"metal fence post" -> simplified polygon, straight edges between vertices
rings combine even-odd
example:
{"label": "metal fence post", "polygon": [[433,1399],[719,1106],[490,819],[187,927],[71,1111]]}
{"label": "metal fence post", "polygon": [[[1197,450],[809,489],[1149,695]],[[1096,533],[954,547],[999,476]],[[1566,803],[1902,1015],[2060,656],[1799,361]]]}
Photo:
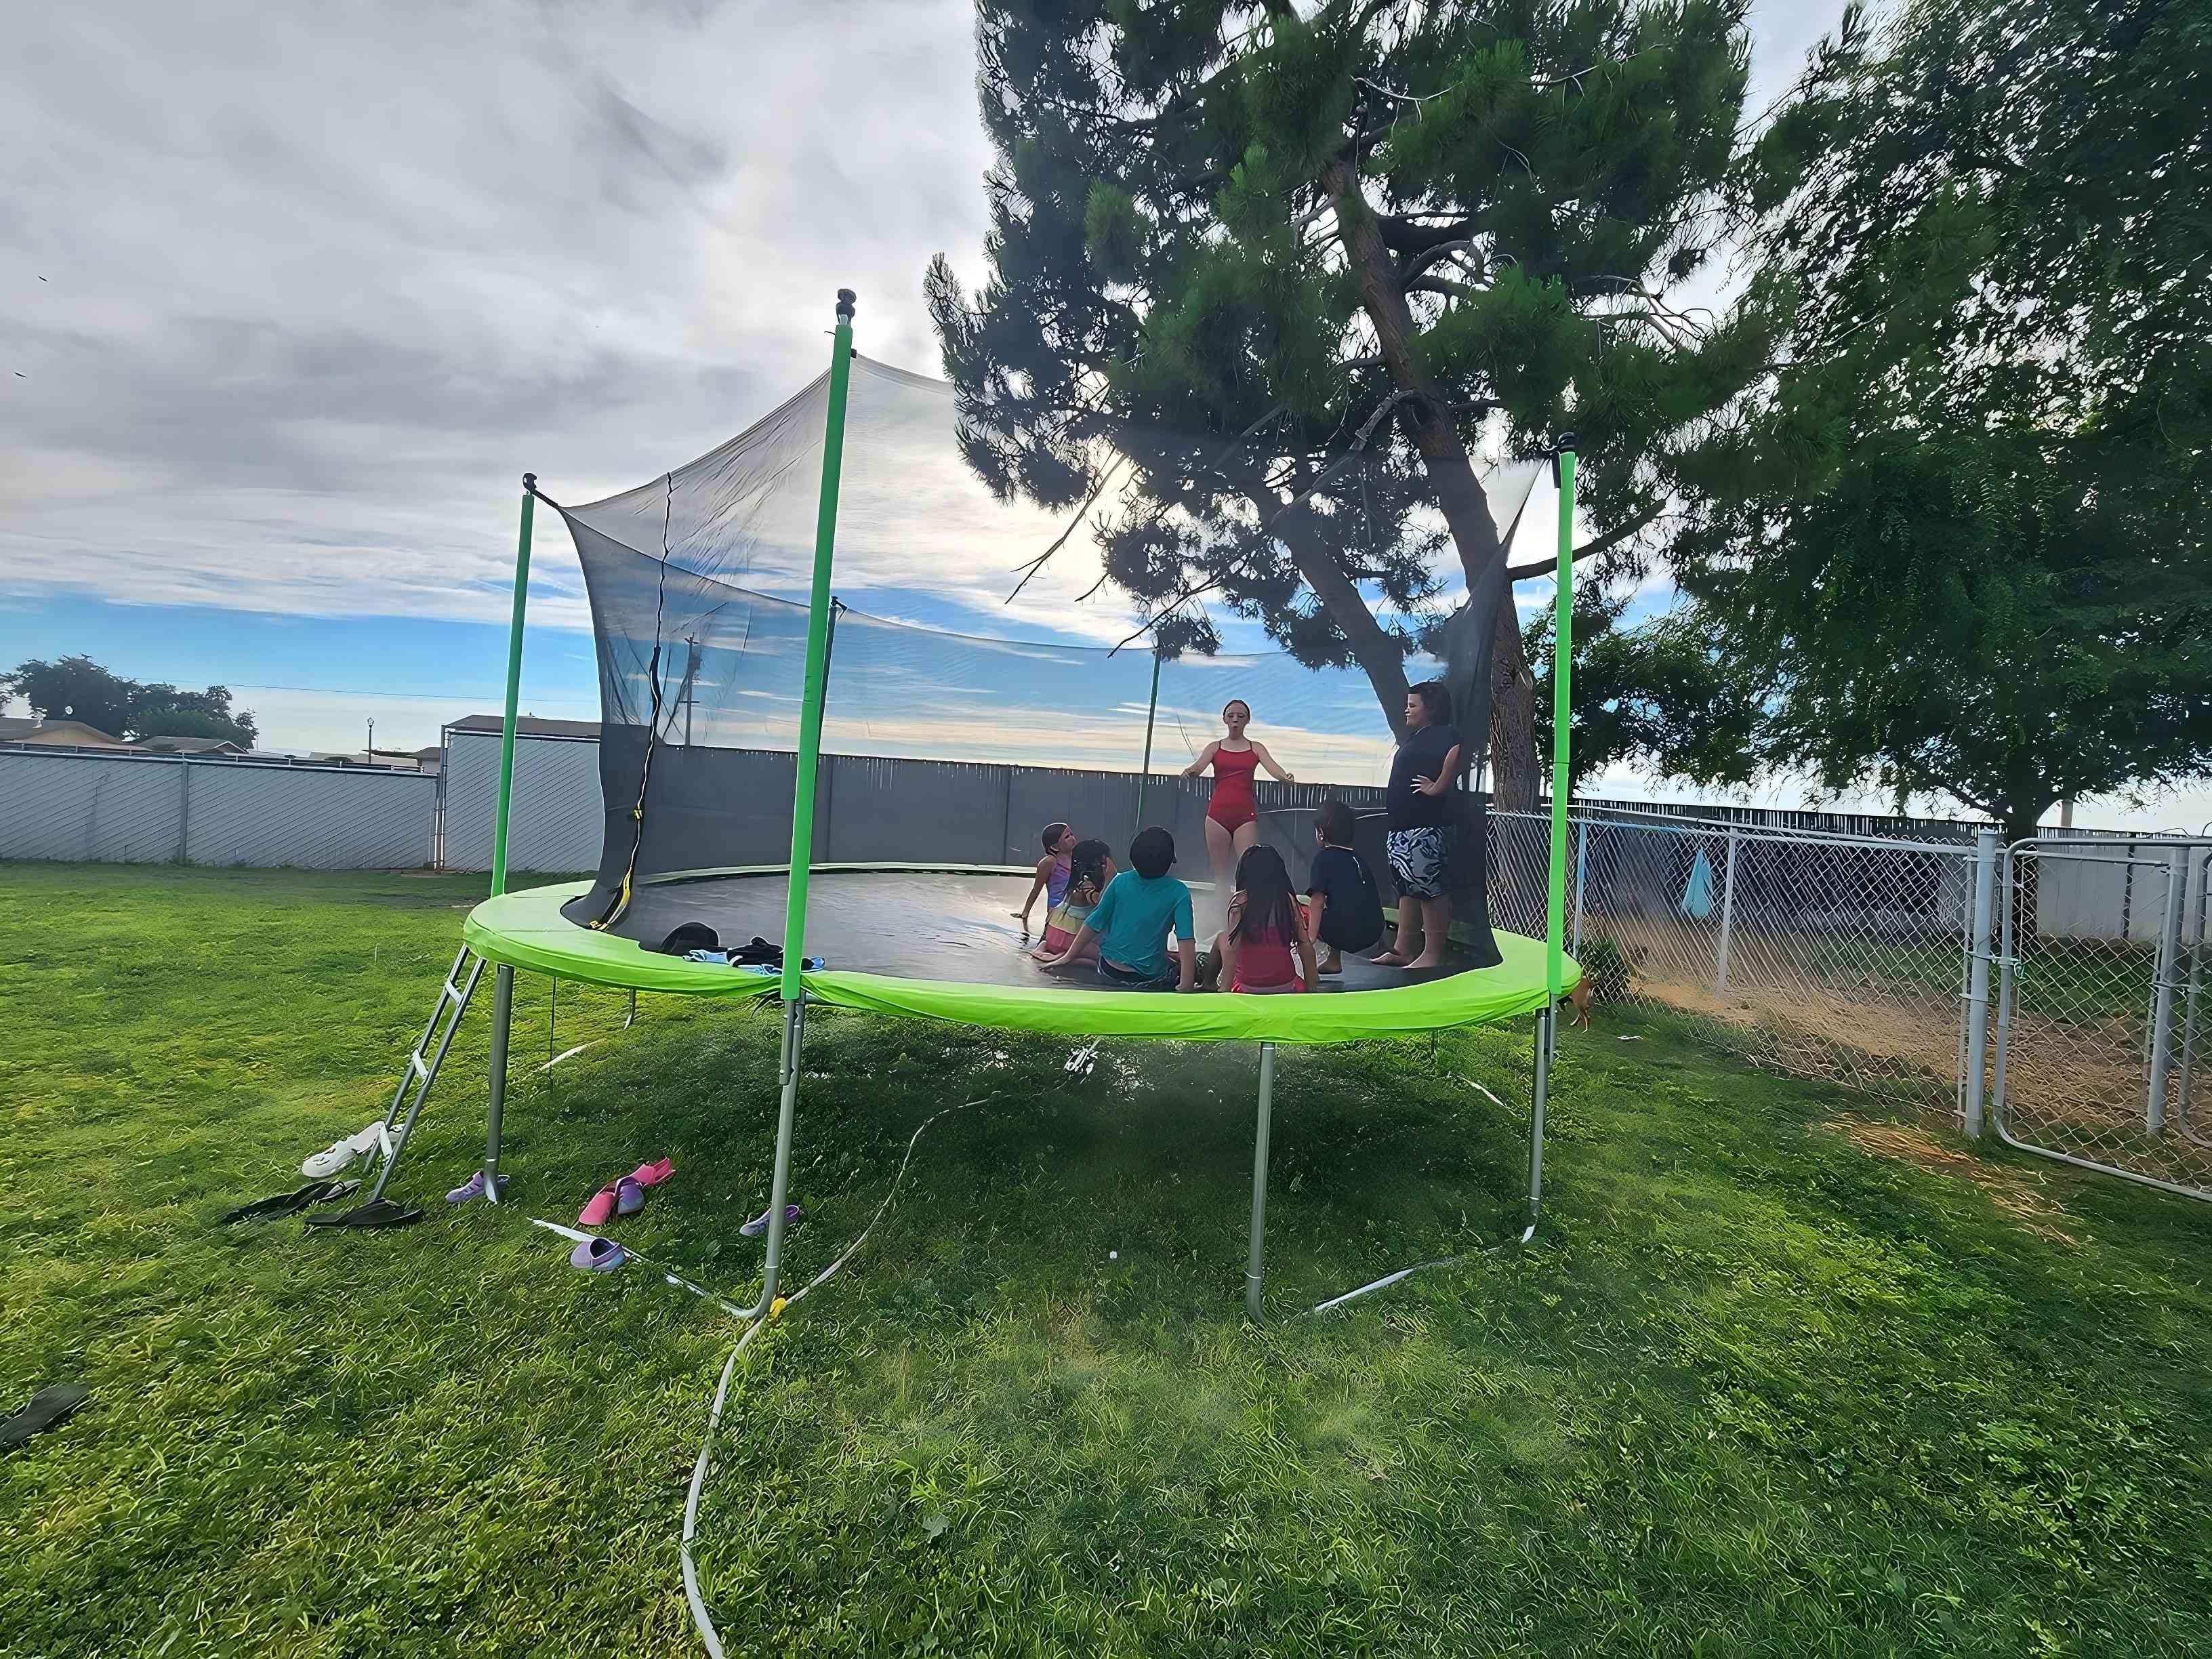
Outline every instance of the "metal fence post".
{"label": "metal fence post", "polygon": [[1728,988],[1737,871],[1741,843],[1740,831],[1733,828],[1729,831],[1723,881],[1721,924],[1717,950],[1717,988],[1724,991]]}
{"label": "metal fence post", "polygon": [[2000,1139],[2008,1139],[2005,1127],[2007,1073],[2016,986],[2016,955],[2019,946],[2016,925],[2018,872],[2014,850],[2008,847],[2001,854],[2000,878],[1996,884],[2004,907],[1998,927],[2000,972],[1997,995],[1996,1054],[1990,1090],[1989,1114],[1994,1117]]}
{"label": "metal fence post", "polygon": [[181,866],[189,864],[189,838],[191,764],[188,757],[179,756],[180,781],[178,838],[174,861]]}
{"label": "metal fence post", "polygon": [[1963,1130],[1969,1139],[1981,1139],[1985,1130],[1985,1078],[1988,1056],[1989,993],[1998,837],[1994,827],[1984,827],[1978,832],[1976,845],[1972,947],[1966,1005],[1966,1067],[1962,1108]]}
{"label": "metal fence post", "polygon": [[1579,959],[1582,945],[1589,831],[1589,821],[1585,818],[1577,823],[1573,910],[1571,953]]}
{"label": "metal fence post", "polygon": [[2173,1004],[2185,894],[2188,884],[2189,848],[2177,846],[2168,855],[2168,886],[2155,957],[2149,1065],[2146,1087],[2145,1128],[2152,1133],[2162,1133],[2166,1122],[2166,1094],[2172,1051]]}
{"label": "metal fence post", "polygon": [[2193,1097],[2193,1087],[2198,1043],[2208,900],[2212,898],[2212,854],[2209,854],[2198,861],[2194,905],[2191,908],[2187,944],[2189,965],[2182,1019],[2183,1032],[2180,1075],[2176,1086],[2176,1109],[2188,1133]]}

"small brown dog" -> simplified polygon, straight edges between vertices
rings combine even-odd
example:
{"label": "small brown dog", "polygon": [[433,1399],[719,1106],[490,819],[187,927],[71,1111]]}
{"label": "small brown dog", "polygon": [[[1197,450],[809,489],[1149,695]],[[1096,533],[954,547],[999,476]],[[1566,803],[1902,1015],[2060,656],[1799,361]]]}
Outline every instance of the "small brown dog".
{"label": "small brown dog", "polygon": [[1569,1022],[1571,1025],[1578,1024],[1587,1030],[1593,1029],[1591,1016],[1591,987],[1586,975],[1567,992],[1565,1000],[1570,1008]]}

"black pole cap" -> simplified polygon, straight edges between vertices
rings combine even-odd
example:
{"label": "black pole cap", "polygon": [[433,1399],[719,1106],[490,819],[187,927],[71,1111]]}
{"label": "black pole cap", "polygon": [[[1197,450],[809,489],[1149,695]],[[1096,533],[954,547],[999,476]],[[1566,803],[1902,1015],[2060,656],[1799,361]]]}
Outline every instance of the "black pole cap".
{"label": "black pole cap", "polygon": [[837,291],[836,315],[842,321],[851,321],[855,314],[856,296],[854,291],[848,289],[841,288]]}
{"label": "black pole cap", "polygon": [[1563,455],[1577,452],[1577,441],[1572,432],[1564,432],[1558,435],[1551,456],[1553,482],[1556,489],[1561,483],[1560,459]]}
{"label": "black pole cap", "polygon": [[536,493],[537,477],[533,472],[525,472],[522,476],[523,487],[526,491],[532,494]]}

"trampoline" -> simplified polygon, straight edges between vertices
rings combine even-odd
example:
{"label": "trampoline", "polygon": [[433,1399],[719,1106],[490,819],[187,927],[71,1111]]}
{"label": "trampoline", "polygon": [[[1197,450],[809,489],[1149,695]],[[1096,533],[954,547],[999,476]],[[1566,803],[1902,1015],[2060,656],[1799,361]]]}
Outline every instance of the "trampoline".
{"label": "trampoline", "polygon": [[[828,965],[800,977],[808,1000],[826,1006],[1068,1036],[1111,1035],[1315,1044],[1368,1040],[1499,1020],[1541,1009],[1547,997],[1544,945],[1510,933],[1496,934],[1501,961],[1416,976],[1346,955],[1342,975],[1322,978],[1316,995],[1174,994],[1101,989],[1095,971],[1046,972],[1028,957],[1033,941],[1012,917],[1031,879],[1029,869],[817,866],[811,870],[805,948]],[[662,954],[643,946],[687,921],[704,921],[726,943],[781,933],[789,902],[788,871],[778,867],[649,884],[634,901],[623,933],[583,927],[568,916],[592,892],[587,883],[514,891],[477,906],[464,925],[464,940],[477,955],[495,963],[608,987],[708,996],[778,996],[781,977]]]}
{"label": "trampoline", "polygon": [[[1047,662],[1054,648],[945,636],[942,648],[857,624],[830,594],[854,365],[851,294],[841,290],[831,369],[815,386],[723,447],[647,486],[580,507],[562,507],[525,476],[489,896],[465,918],[461,948],[386,1113],[389,1149],[370,1197],[381,1197],[485,965],[495,968],[485,1156],[486,1197],[497,1200],[514,973],[520,969],[634,992],[781,1000],[784,1018],[767,1245],[755,1318],[776,1306],[806,1013],[811,1005],[1065,1036],[1255,1042],[1260,1049],[1246,1308],[1260,1316],[1275,1048],[1400,1037],[1534,1015],[1525,1241],[1534,1237],[1541,1199],[1544,1122],[1558,1000],[1580,973],[1562,946],[1565,790],[1554,787],[1547,940],[1492,931],[1487,921],[1483,798],[1462,791],[1459,955],[1444,969],[1420,975],[1344,955],[1345,971],[1306,994],[1172,994],[1105,989],[1090,969],[1052,974],[1034,963],[1015,916],[1034,873],[1004,859],[829,860],[817,816],[825,708],[878,710],[860,730],[880,730],[926,700],[932,650]],[[599,760],[605,827],[599,872],[592,881],[508,891],[508,825],[533,504],[558,511],[576,544],[592,605],[604,713]],[[813,519],[811,562],[805,606],[737,583],[788,530],[795,503]],[[745,969],[656,949],[682,923],[705,923],[730,947],[758,935],[782,945],[781,969]],[[1565,785],[1568,646],[1563,625],[1556,646],[1555,784]],[[782,720],[795,727],[780,797],[756,773]],[[1572,517],[1571,440],[1554,459],[1563,548]],[[933,385],[859,361],[886,402]],[[886,452],[915,444],[911,416],[869,416]],[[1092,652],[1075,678],[1109,703],[1111,653]],[[1162,660],[1154,653],[1143,744],[1149,775]],[[1388,883],[1376,822],[1367,820],[1368,862]],[[1145,775],[1139,775],[1132,825],[1147,817]],[[997,835],[1013,817],[1012,775]],[[1268,836],[1291,847],[1297,837],[1278,823]],[[818,492],[805,477],[818,449]]]}

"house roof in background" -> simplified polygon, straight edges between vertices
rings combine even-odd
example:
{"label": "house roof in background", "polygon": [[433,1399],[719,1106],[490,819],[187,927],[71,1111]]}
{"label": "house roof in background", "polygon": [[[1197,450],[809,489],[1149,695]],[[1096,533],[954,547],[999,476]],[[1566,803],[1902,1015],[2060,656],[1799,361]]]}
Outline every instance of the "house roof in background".
{"label": "house roof in background", "polygon": [[0,742],[22,743],[97,747],[126,747],[123,738],[75,720],[45,720],[36,717],[0,717]]}
{"label": "house roof in background", "polygon": [[152,752],[197,754],[226,752],[235,755],[244,755],[246,751],[244,747],[229,739],[199,736],[156,735],[135,740],[131,746]]}

